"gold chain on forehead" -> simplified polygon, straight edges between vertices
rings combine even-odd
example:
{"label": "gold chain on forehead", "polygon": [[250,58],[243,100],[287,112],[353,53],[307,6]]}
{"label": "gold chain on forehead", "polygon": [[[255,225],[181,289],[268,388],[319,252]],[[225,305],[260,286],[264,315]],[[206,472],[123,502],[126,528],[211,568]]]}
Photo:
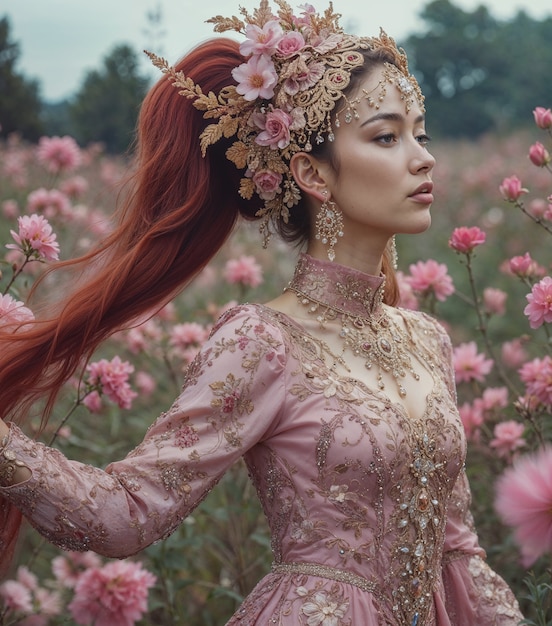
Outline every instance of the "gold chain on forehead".
{"label": "gold chain on forehead", "polygon": [[[415,78],[409,73],[406,55],[387,34],[381,31],[379,37],[365,38],[344,33],[331,3],[324,13],[317,13],[311,5],[303,4],[297,16],[285,0],[274,0],[279,9],[274,14],[267,0],[262,0],[252,14],[240,7],[241,18],[216,16],[207,21],[220,33],[231,30],[246,36],[239,49],[247,60],[231,72],[236,83],[222,89],[219,94],[204,94],[200,86],[153,53],[147,52],[154,65],[164,73],[182,96],[192,100],[205,119],[212,120],[201,133],[200,142],[203,157],[209,147],[224,137],[235,139],[226,152],[227,159],[244,172],[238,192],[245,199],[251,199],[256,193],[264,203],[256,215],[261,218],[261,230],[266,246],[270,235],[270,222],[289,220],[289,209],[299,202],[301,195],[289,168],[290,159],[296,152],[312,150],[313,144],[333,140],[332,113],[349,84],[352,71],[364,64],[363,50],[383,50],[394,62],[384,64],[384,78],[376,99],[366,96],[370,105],[377,107],[385,96],[387,84],[395,85],[400,91],[408,111],[415,100],[423,111],[423,97]],[[356,115],[355,101],[346,100],[345,121],[350,122]]]}

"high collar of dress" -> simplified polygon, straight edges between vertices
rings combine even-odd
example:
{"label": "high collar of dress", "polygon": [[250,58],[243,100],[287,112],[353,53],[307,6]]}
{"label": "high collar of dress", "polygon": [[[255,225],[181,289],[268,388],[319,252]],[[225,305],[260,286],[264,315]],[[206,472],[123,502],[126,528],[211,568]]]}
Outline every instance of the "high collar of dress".
{"label": "high collar of dress", "polygon": [[318,259],[302,252],[297,264],[294,276],[289,285],[291,289],[324,306],[351,316],[368,319],[379,313],[382,306],[385,283],[385,275],[374,276],[334,262]]}

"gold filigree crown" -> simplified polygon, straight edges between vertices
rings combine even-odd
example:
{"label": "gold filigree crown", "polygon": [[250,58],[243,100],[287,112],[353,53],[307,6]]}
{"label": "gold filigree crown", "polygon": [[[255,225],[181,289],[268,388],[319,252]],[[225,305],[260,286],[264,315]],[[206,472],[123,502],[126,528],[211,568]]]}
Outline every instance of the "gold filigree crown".
{"label": "gold filigree crown", "polygon": [[[405,52],[397,47],[394,40],[381,30],[379,37],[367,38],[346,34],[339,25],[340,14],[334,13],[332,2],[322,15],[309,4],[302,5],[299,15],[294,15],[289,4],[283,0],[275,0],[278,9],[275,15],[270,8],[268,0],[261,0],[259,7],[250,14],[240,6],[242,18],[217,16],[207,20],[220,33],[233,30],[245,36],[239,51],[247,60],[231,72],[236,83],[223,88],[218,94],[203,92],[200,86],[153,53],[147,52],[154,65],[163,72],[184,97],[191,99],[204,118],[217,121],[206,126],[200,137],[201,150],[204,157],[208,147],[224,137],[236,139],[226,152],[227,158],[245,173],[240,183],[239,194],[245,199],[251,199],[255,193],[265,202],[256,215],[260,217],[265,246],[270,236],[270,221],[289,220],[289,209],[299,202],[301,195],[289,168],[291,157],[299,151],[310,152],[313,145],[333,140],[332,113],[350,82],[351,72],[364,64],[363,50],[384,50],[394,63],[386,63],[385,82],[395,84],[401,93],[408,110],[415,99],[423,109],[423,97],[416,81],[409,72]],[[346,100],[344,119],[347,124],[357,115],[355,106],[357,100]],[[379,107],[378,99],[365,94],[370,106]],[[385,94],[385,83],[380,87],[379,102]]]}

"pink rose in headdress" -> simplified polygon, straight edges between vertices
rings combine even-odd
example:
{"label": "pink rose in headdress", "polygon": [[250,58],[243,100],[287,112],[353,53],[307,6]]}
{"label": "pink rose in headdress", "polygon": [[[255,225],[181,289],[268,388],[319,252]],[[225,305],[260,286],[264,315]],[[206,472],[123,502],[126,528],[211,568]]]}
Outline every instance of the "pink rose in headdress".
{"label": "pink rose in headdress", "polygon": [[278,42],[277,49],[280,54],[285,57],[289,57],[303,49],[305,45],[305,40],[302,34],[297,31],[290,31],[283,36]]}
{"label": "pink rose in headdress", "polygon": [[270,100],[274,94],[274,87],[277,82],[277,74],[271,59],[262,55],[252,57],[245,63],[232,70],[232,76],[239,83],[236,89],[239,94],[243,95],[245,100],[252,101],[260,98]]}
{"label": "pink rose in headdress", "polygon": [[265,24],[262,28],[253,24],[248,24],[246,28],[246,40],[240,44],[240,52],[243,56],[247,57],[251,55],[265,55],[270,56],[276,49],[280,40],[284,35],[283,30],[278,20],[271,20]]}
{"label": "pink rose in headdress", "polygon": [[253,174],[252,179],[256,186],[256,190],[261,199],[266,200],[273,200],[276,194],[281,192],[280,185],[282,181],[282,176],[281,174],[268,169],[262,169]]}
{"label": "pink rose in headdress", "polygon": [[269,146],[273,149],[282,149],[289,145],[290,141],[290,126],[293,120],[289,114],[280,109],[274,109],[265,114],[258,113],[252,114],[252,121],[261,131],[254,141],[261,146]]}
{"label": "pink rose in headdress", "polygon": [[299,58],[290,64],[290,77],[285,80],[283,87],[284,91],[290,95],[294,95],[301,91],[305,91],[315,85],[321,79],[324,74],[325,68],[324,64],[320,62],[313,62],[308,66],[303,58]]}

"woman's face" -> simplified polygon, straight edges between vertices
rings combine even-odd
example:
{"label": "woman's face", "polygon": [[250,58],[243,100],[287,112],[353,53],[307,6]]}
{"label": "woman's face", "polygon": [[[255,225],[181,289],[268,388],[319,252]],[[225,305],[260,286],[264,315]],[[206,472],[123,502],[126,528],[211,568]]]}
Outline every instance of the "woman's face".
{"label": "woman's face", "polygon": [[[338,241],[336,250],[348,244],[365,246],[372,243],[381,249],[395,233],[417,233],[425,231],[431,223],[430,206],[433,201],[431,175],[435,160],[426,147],[428,139],[425,129],[425,117],[415,97],[408,112],[403,93],[395,83],[390,84],[386,81],[390,76],[389,70],[382,65],[377,67],[360,83],[357,93],[351,94],[350,100],[358,99],[355,105],[359,117],[346,124],[344,112],[339,113],[340,125],[335,131],[335,140],[332,145],[338,167],[336,171],[329,163],[321,163],[329,194],[344,214],[344,237]],[[379,93],[383,96],[378,109],[370,105],[369,96],[377,101]],[[381,87],[385,85],[385,96]]]}

